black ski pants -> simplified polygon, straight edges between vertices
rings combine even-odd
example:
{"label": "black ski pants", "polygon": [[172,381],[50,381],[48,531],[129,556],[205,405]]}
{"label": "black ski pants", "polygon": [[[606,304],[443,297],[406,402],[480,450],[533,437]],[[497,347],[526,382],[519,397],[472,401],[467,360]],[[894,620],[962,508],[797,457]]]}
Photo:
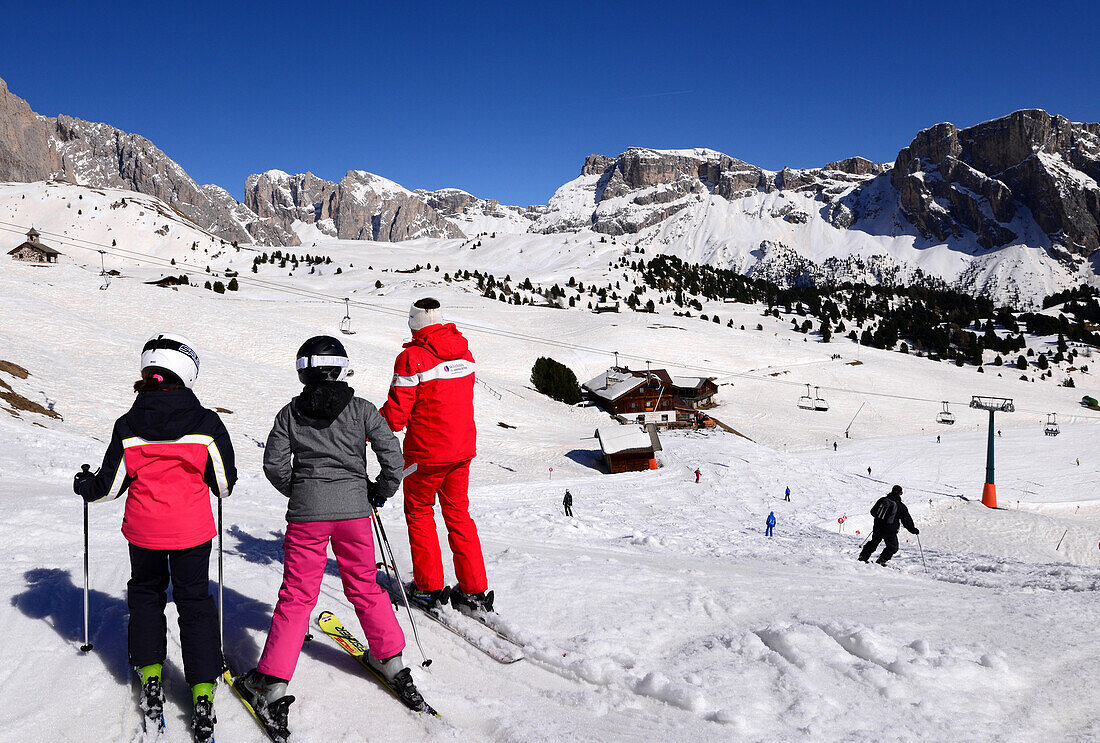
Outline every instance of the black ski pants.
{"label": "black ski pants", "polygon": [[898,550],[898,530],[897,526],[886,525],[876,521],[871,538],[863,548],[859,559],[866,562],[883,541],[885,546],[877,561],[884,565]]}
{"label": "black ski pants", "polygon": [[566,516],[571,517],[573,516],[572,509],[570,504],[565,504],[564,507],[564,512]]}
{"label": "black ski pants", "polygon": [[212,542],[208,541],[197,546],[181,550],[152,550],[130,544],[131,577],[128,583],[127,601],[129,608],[129,654],[131,664],[137,667],[164,662],[167,652],[167,624],[165,614],[169,581],[177,609],[185,677],[189,685],[217,680],[223,664],[216,603],[209,589],[209,563]]}

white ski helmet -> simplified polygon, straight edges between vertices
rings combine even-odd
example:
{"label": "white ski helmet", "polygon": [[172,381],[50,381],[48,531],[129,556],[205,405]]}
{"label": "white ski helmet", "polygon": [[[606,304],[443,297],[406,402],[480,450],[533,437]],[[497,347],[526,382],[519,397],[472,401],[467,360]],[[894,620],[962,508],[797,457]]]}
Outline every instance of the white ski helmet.
{"label": "white ski helmet", "polygon": [[143,348],[141,356],[141,368],[143,372],[150,367],[158,367],[174,373],[187,388],[192,388],[199,371],[199,358],[187,337],[174,333],[163,333],[155,336],[147,341]]}

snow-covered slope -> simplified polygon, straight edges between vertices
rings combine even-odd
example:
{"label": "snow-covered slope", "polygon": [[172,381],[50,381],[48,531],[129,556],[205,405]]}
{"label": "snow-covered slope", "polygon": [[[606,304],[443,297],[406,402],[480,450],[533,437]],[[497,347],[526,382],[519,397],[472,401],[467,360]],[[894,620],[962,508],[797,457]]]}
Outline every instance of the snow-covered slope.
{"label": "snow-covered slope", "polygon": [[[89,265],[99,271],[100,263],[98,250],[102,248],[110,251],[104,257],[106,267],[116,269],[142,263],[141,253],[167,261],[188,261],[201,268],[214,262],[224,264],[229,260],[229,253],[240,253],[225,241],[201,229],[182,213],[159,199],[124,189],[86,187],[58,181],[0,184],[0,245],[14,247],[23,241],[28,228],[32,226],[42,233],[41,242],[62,252],[61,263]],[[160,276],[170,267],[161,265]]]}
{"label": "snow-covered slope", "polygon": [[[443,275],[474,268],[547,282],[607,280],[623,245],[586,232],[569,237],[535,234],[470,240],[330,241],[309,249],[333,257],[314,274],[270,267],[241,274],[241,291],[219,296],[192,286],[168,290],[141,283],[160,274],[158,266],[132,264],[103,292],[93,271],[70,261],[46,268],[10,263],[0,273],[0,391],[54,407],[61,420],[0,403],[0,520],[9,565],[0,578],[0,650],[9,661],[0,685],[0,722],[9,740],[135,740],[139,725],[125,649],[127,559],[119,501],[91,506],[92,653],[81,656],[81,509],[70,480],[81,462],[98,462],[113,420],[129,406],[140,346],[151,333],[170,327],[191,336],[203,360],[196,391],[204,404],[221,408],[238,453],[241,481],[226,505],[226,653],[241,668],[256,662],[279,585],[285,501],[262,477],[260,443],[276,411],[297,391],[293,352],[308,335],[337,332],[344,296],[352,297],[354,335],[342,336],[352,357],[356,392],[379,404],[406,330],[406,308],[415,297],[435,295],[470,339],[480,374],[474,400],[480,439],[471,495],[502,620],[526,643],[526,661],[504,669],[427,622],[419,628],[433,665],[413,670],[425,697],[445,715],[441,721],[413,719],[323,636],[307,644],[291,685],[294,740],[612,741],[702,739],[724,741],[1087,741],[1100,731],[1097,691],[1085,669],[1100,661],[1096,591],[1100,589],[1100,452],[1095,445],[1100,416],[1075,404],[1096,386],[1086,374],[1076,391],[837,342],[819,345],[748,305],[709,305],[734,327],[664,314],[604,315],[501,303]],[[530,367],[538,356],[554,356],[585,378],[605,370],[616,350],[683,374],[712,370],[720,386],[716,417],[745,436],[716,431],[662,434],[661,470],[612,476],[600,474],[593,430],[609,420],[595,409],[558,404],[530,389]],[[924,548],[904,534],[894,570],[855,562],[873,500],[895,483],[903,484]],[[998,486],[1004,511],[978,505],[984,469],[985,414],[964,407],[976,393],[1014,397],[1018,412],[998,417]],[[167,743],[190,739],[174,609],[170,604]],[[233,695],[218,691],[218,740],[261,741],[263,736]],[[318,609],[334,609],[360,635],[335,573],[325,576]],[[409,565],[401,509],[390,504],[382,513],[401,566]],[[820,385],[831,406],[825,413],[796,409],[802,381]],[[65,207],[60,196],[28,193],[40,220]],[[1047,411],[1059,412],[1063,435],[1044,437],[1041,423]],[[932,422],[944,399],[955,403],[955,427]],[[574,519],[559,513],[563,489],[574,493]],[[253,253],[228,251],[213,262],[250,261]],[[773,540],[761,534],[770,511],[779,519]],[[75,217],[55,230],[93,229]],[[64,716],[43,698],[67,700]],[[151,249],[176,255],[171,241]]]}

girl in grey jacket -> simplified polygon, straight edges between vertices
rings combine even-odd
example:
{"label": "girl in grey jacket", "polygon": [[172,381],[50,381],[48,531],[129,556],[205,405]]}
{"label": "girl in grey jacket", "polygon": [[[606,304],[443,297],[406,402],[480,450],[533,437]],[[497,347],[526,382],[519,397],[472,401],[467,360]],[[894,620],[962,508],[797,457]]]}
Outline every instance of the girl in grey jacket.
{"label": "girl in grey jacket", "polygon": [[[374,506],[380,506],[400,485],[403,461],[399,443],[372,403],[357,397],[344,380],[348,371],[348,358],[340,341],[321,335],[306,342],[299,351],[297,364],[303,392],[277,413],[264,454],[264,471],[271,484],[289,499],[284,550],[284,575],[266,644],[257,667],[236,681],[266,724],[287,736],[286,713],[292,698],[286,695],[318,596],[327,561],[327,548],[331,542],[346,595],[354,607],[370,648],[368,660],[411,708],[424,704],[400,655],[406,643],[386,592],[376,583],[375,551],[370,517]],[[382,468],[374,484],[367,477],[367,444]]]}

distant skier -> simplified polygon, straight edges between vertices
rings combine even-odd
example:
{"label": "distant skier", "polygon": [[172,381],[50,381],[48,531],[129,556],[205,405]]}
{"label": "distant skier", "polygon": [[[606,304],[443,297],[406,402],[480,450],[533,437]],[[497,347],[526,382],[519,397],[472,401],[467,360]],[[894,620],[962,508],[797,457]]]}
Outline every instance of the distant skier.
{"label": "distant skier", "polygon": [[430,297],[417,300],[410,309],[408,324],[413,336],[396,359],[388,399],[380,411],[394,432],[406,429],[403,452],[405,467],[418,466],[403,482],[405,515],[413,564],[413,585],[409,597],[424,607],[433,608],[448,597],[434,512],[437,497],[446,527],[458,588],[448,594],[454,608],[470,613],[493,611],[494,593],[488,590],[486,571],[477,527],[470,515],[468,493],[470,464],[476,453],[476,430],[473,407],[473,394],[476,367],[468,343],[453,323],[444,323],[439,300]]}
{"label": "distant skier", "polygon": [[[330,542],[348,601],[353,605],[370,647],[367,662],[383,676],[406,703],[423,702],[401,655],[406,644],[386,591],[376,584],[375,551],[371,520],[372,507],[379,507],[396,491],[402,475],[400,444],[372,404],[356,396],[345,380],[350,362],[341,342],[329,336],[316,336],[303,343],[295,359],[303,391],[277,413],[264,450],[264,473],[275,488],[289,499],[283,551],[283,580],[265,646],[256,667],[239,677],[235,683],[268,727],[288,736],[287,712],[294,697],[285,694],[296,667],[326,567]],[[377,481],[371,483],[366,472],[367,443],[381,467]]]}
{"label": "distant skier", "polygon": [[920,532],[915,526],[907,508],[902,501],[902,488],[895,484],[890,493],[877,501],[870,511],[874,518],[874,525],[871,539],[865,544],[859,556],[860,561],[867,562],[881,542],[885,542],[885,547],[877,560],[878,564],[885,565],[898,550],[898,536],[899,526],[903,526],[911,533],[916,535]]}
{"label": "distant skier", "polygon": [[769,537],[773,536],[773,529],[776,524],[776,520],[774,512],[770,512],[768,518],[767,516],[765,535]]}
{"label": "distant skier", "polygon": [[785,501],[789,502],[790,500],[791,491],[788,485],[785,490]]}
{"label": "distant skier", "polygon": [[195,741],[208,741],[213,737],[215,719],[213,708],[214,686],[222,668],[217,605],[209,589],[209,564],[212,538],[217,534],[209,500],[210,490],[220,498],[229,497],[237,478],[232,443],[218,414],[201,406],[192,389],[199,373],[199,361],[190,341],[181,335],[164,333],[151,338],[141,352],[141,379],[133,384],[137,396],[129,412],[115,422],[112,437],[100,469],[94,475],[85,469],[74,477],[74,491],[89,502],[115,499],[128,489],[122,531],[129,544],[131,575],[127,585],[129,663],[137,670],[142,684],[141,704],[149,720],[160,721],[163,705],[162,667],[167,653],[165,608],[169,581],[178,613],[185,681],[191,686],[193,709],[192,724]]}
{"label": "distant skier", "polygon": [[937,444],[941,443],[941,436],[939,435],[938,434],[936,438]]}
{"label": "distant skier", "polygon": [[695,482],[699,484],[701,477],[701,472],[698,468],[694,471],[695,477]]}
{"label": "distant skier", "polygon": [[1079,466],[1080,466],[1080,459],[1078,458],[1076,458],[1076,465]]}
{"label": "distant skier", "polygon": [[871,476],[872,470],[873,469],[869,466],[867,469],[868,476]]}
{"label": "distant skier", "polygon": [[565,515],[569,517],[573,517],[572,508],[573,501],[573,497],[568,489],[566,490],[563,498],[563,503],[564,511]]}
{"label": "distant skier", "polygon": [[838,444],[835,440],[833,443],[834,452],[836,452],[838,448]]}

